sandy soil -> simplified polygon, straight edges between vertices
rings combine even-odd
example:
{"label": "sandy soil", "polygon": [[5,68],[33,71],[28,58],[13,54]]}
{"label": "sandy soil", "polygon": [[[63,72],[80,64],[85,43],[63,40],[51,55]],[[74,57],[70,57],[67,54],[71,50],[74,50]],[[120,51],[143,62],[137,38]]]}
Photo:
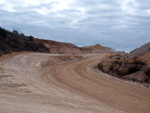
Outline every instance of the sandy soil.
{"label": "sandy soil", "polygon": [[[150,90],[138,84],[125,81],[109,76],[100,72],[93,68],[95,64],[99,62],[106,54],[84,55],[82,59],[81,56],[77,57],[65,57],[71,59],[71,63],[63,57],[61,60],[61,55],[46,54],[34,53],[25,53],[18,55],[10,55],[0,58],[0,113],[150,113]],[[54,58],[56,55],[56,59]]]}

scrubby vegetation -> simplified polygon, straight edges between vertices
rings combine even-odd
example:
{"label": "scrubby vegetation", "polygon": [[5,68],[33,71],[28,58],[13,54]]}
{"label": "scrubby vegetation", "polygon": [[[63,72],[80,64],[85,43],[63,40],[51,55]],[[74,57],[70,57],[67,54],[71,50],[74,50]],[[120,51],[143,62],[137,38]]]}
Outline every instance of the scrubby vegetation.
{"label": "scrubby vegetation", "polygon": [[0,27],[0,56],[4,54],[10,53],[13,52],[27,51],[42,52],[49,52],[55,54],[74,54],[91,53],[101,53],[108,52],[112,51],[111,48],[100,46],[102,45],[97,44],[93,46],[83,47],[79,47],[73,44],[69,43],[60,42],[49,40],[35,38],[32,36],[26,36],[22,33],[19,33],[19,32],[15,30],[12,32],[11,32]]}
{"label": "scrubby vegetation", "polygon": [[[138,71],[140,71],[140,70],[145,64],[144,62],[135,60],[129,61],[131,60],[124,60],[126,61],[120,60],[115,60],[110,62],[104,62],[104,61],[98,64],[98,68],[104,72],[112,74],[116,76],[122,76],[134,73]],[[105,67],[106,65],[108,66],[107,68],[109,69],[105,69],[104,65]],[[110,63],[108,64],[106,63]]]}
{"label": "scrubby vegetation", "polygon": [[107,58],[103,59],[97,66],[98,69],[105,73],[108,73],[110,75],[125,79],[132,80],[136,82],[149,83],[150,83],[150,68],[147,63],[148,62],[146,62],[142,59],[138,58],[140,57],[129,58],[131,59],[123,57],[126,55],[123,53],[121,54],[115,54],[107,56]]}
{"label": "scrubby vegetation", "polygon": [[149,67],[144,70],[144,71],[146,75],[150,77],[150,67]]}
{"label": "scrubby vegetation", "polygon": [[26,36],[22,33],[19,34],[18,31],[14,30],[15,31],[11,32],[0,27],[0,56],[4,54],[7,54],[13,52],[29,51],[40,52],[50,52],[48,48],[45,47],[42,43],[34,41],[34,37],[32,36]]}

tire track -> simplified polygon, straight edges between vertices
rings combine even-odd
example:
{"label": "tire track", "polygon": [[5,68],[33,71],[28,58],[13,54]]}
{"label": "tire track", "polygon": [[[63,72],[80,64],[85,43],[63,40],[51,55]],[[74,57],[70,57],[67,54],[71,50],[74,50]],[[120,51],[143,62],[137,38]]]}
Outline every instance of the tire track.
{"label": "tire track", "polygon": [[90,96],[91,97],[95,98],[101,102],[103,102],[117,109],[122,110],[129,113],[149,113],[150,111],[149,104],[150,106],[150,91],[147,90],[136,85],[131,84],[126,82],[121,81],[123,80],[114,79],[111,77],[106,76],[102,73],[95,73],[93,69],[92,69],[90,65],[94,64],[97,62],[99,62],[104,55],[100,55],[102,56],[97,56],[92,58],[92,59],[80,62],[71,63],[69,64],[65,64],[59,65],[51,69],[53,76],[55,76],[57,80],[58,80],[62,83],[74,89]]}
{"label": "tire track", "polygon": [[[109,113],[113,112],[118,113],[149,113],[150,109],[149,107],[150,103],[150,91],[144,88],[134,84],[117,79],[113,77],[107,76],[92,67],[103,58],[106,54],[93,55],[89,55],[89,58],[84,60],[67,63],[63,63],[52,66],[43,67],[42,68],[40,64],[48,60],[52,54],[30,53],[15,55],[11,57],[7,57],[4,59],[0,60],[0,65],[4,71],[0,71],[4,76],[6,75],[5,79],[0,79],[0,83],[4,81],[6,85],[8,83],[17,86],[12,89],[9,88],[1,89],[0,90],[0,113]],[[24,84],[23,87],[19,84]],[[7,76],[11,74],[13,76]],[[4,86],[0,85],[0,88]],[[62,56],[60,55],[54,55],[57,56]]]}

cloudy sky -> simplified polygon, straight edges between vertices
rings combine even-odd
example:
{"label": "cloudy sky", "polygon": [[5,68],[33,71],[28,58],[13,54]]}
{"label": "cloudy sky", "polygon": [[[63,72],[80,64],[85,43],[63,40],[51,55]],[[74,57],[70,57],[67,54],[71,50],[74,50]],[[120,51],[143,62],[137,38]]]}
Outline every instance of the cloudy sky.
{"label": "cloudy sky", "polygon": [[128,51],[140,46],[146,42],[150,41],[150,0],[0,0],[0,26],[10,30],[17,30],[27,35],[32,35],[35,37],[53,40],[73,43],[79,46],[85,46],[92,45],[98,43],[104,46],[112,47],[117,50]]}

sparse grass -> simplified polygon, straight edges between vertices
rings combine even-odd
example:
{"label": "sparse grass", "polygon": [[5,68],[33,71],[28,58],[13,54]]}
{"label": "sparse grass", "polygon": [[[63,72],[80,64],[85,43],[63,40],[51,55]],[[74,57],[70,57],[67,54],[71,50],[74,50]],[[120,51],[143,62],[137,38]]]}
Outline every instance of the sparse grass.
{"label": "sparse grass", "polygon": [[144,70],[145,74],[150,77],[150,67],[148,67],[148,68]]}
{"label": "sparse grass", "polygon": [[[107,74],[121,78],[124,78],[124,76],[132,74],[137,72],[141,71],[145,70],[144,71],[147,76],[142,82],[145,83],[149,83],[150,79],[150,66],[149,68],[145,68],[147,67],[147,64],[145,62],[138,58],[126,59],[122,58],[124,57],[116,56],[112,56],[112,54],[109,58],[109,56],[101,61],[97,66],[98,69],[105,73],[109,73]],[[138,79],[134,78],[129,79],[135,82],[139,82]]]}
{"label": "sparse grass", "polygon": [[113,75],[122,76],[134,73],[141,70],[141,69],[145,63],[139,60],[131,60],[133,61],[125,60],[127,61],[121,60],[113,60],[115,61],[105,63],[105,61],[103,61],[97,65],[98,69],[99,69],[106,73],[112,73]]}

